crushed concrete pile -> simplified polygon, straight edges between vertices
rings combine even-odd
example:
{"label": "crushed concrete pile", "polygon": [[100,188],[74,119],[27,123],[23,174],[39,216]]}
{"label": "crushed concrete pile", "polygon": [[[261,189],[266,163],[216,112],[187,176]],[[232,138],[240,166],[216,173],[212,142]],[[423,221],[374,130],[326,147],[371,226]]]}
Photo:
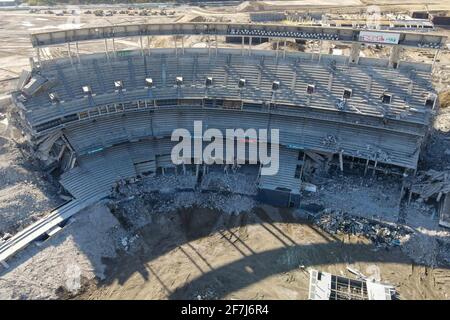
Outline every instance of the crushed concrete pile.
{"label": "crushed concrete pile", "polygon": [[134,195],[143,193],[156,192],[162,191],[165,192],[174,192],[178,190],[194,189],[196,184],[196,180],[195,176],[189,175],[158,175],[147,178],[139,179],[134,179],[131,183],[127,181],[121,181],[117,182],[113,189],[113,194],[117,196],[124,195]]}
{"label": "crushed concrete pile", "polygon": [[409,183],[411,192],[418,194],[421,198],[426,199],[432,197],[436,197],[438,202],[442,195],[450,192],[450,171],[438,171],[431,169],[424,172],[419,172]]}
{"label": "crushed concrete pile", "polygon": [[147,212],[151,214],[165,214],[177,209],[195,207],[219,210],[227,214],[237,214],[249,211],[256,206],[256,201],[252,198],[244,195],[232,194],[225,194],[210,192],[188,191],[166,192],[163,190],[158,192],[145,192],[138,195],[114,195],[109,207],[113,210],[119,206],[127,209],[127,213],[129,217],[134,216],[134,225],[138,224],[145,225],[147,218],[143,217],[143,212]]}
{"label": "crushed concrete pile", "polygon": [[352,215],[338,211],[336,212],[324,212],[313,219],[313,223],[317,225],[324,230],[332,234],[342,233],[345,234],[360,235],[365,237],[372,241],[376,246],[383,247],[399,246],[403,237],[409,235],[413,231],[405,227],[393,224],[389,224],[366,218]]}
{"label": "crushed concrete pile", "polygon": [[448,231],[444,230],[432,230],[422,227],[417,227],[413,235],[405,237],[405,241],[402,241],[401,251],[408,255],[411,259],[417,263],[435,267],[449,266],[450,260],[450,240]]}
{"label": "crushed concrete pile", "polygon": [[231,192],[237,194],[256,195],[257,191],[257,185],[256,181],[257,174],[252,175],[240,173],[239,172],[231,174],[224,174],[220,172],[212,172],[204,176],[202,180],[201,187],[202,190],[206,190],[227,192]]}
{"label": "crushed concrete pile", "polygon": [[[196,187],[196,178],[192,175],[160,175],[149,178],[137,179],[132,183],[121,181],[113,188],[108,205],[112,213],[116,215],[125,227],[142,227],[152,221],[154,215],[170,213],[175,210],[195,207],[216,210],[232,215],[251,211],[258,203],[252,198],[256,192],[254,184],[250,187],[255,177],[250,175],[236,173],[227,175],[221,174],[223,180],[219,181],[219,173],[211,173],[206,175],[200,188]],[[126,211],[126,215],[119,214]]]}

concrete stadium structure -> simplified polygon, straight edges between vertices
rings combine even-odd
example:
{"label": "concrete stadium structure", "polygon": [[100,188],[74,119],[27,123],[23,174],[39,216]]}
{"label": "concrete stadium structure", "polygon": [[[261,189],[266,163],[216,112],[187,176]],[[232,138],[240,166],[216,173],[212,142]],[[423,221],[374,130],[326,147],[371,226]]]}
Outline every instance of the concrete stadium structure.
{"label": "concrete stadium structure", "polygon": [[[157,24],[102,27],[33,34],[30,39],[37,52],[30,72],[23,72],[13,96],[23,127],[41,160],[61,171],[60,184],[74,199],[42,220],[24,230],[0,247],[0,261],[5,260],[29,242],[49,233],[66,219],[83,208],[107,196],[117,181],[152,174],[186,174],[186,167],[180,168],[171,163],[170,152],[175,142],[170,141],[171,132],[179,127],[193,131],[193,122],[200,119],[207,127],[222,129],[233,128],[280,129],[280,171],[274,176],[260,176],[257,181],[260,199],[280,206],[299,206],[303,165],[307,159],[325,160],[343,170],[344,165],[359,163],[367,170],[372,169],[402,175],[416,170],[420,152],[436,107],[436,96],[431,85],[431,65],[400,60],[402,48],[424,48],[437,51],[445,44],[445,37],[433,34],[358,31],[354,29],[272,25],[219,24],[185,23],[180,24]],[[340,56],[317,53],[290,52],[281,50],[252,50],[252,39],[263,37],[278,41],[301,39],[350,43],[351,56]],[[200,35],[211,37],[238,37],[242,39],[242,48],[221,48],[215,40],[215,46],[200,49],[186,48],[176,40],[173,48],[149,49],[150,37]],[[392,47],[389,59],[360,57],[362,43],[376,43]],[[67,46],[69,57],[43,61],[41,51],[45,46]],[[140,49],[132,51],[117,51],[113,40],[117,37],[139,37]],[[80,55],[78,49],[78,42],[104,40],[105,52]],[[208,170],[194,165],[191,172],[197,175]]]}

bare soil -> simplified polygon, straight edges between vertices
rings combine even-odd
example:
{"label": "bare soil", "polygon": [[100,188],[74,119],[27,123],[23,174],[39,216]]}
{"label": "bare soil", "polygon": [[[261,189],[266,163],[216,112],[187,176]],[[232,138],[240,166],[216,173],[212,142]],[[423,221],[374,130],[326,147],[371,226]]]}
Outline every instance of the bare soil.
{"label": "bare soil", "polygon": [[365,239],[353,236],[332,236],[295,217],[291,211],[264,206],[240,215],[229,215],[209,209],[195,208],[184,209],[164,215],[155,216],[153,222],[135,231],[137,238],[130,252],[121,252],[114,258],[106,259],[106,279],[97,283],[91,282],[76,299],[307,299],[309,279],[307,269],[312,268],[349,276],[346,266],[351,266],[368,275],[372,275],[396,286],[403,299],[448,299],[450,270],[442,268],[433,269],[415,264],[397,248],[388,251],[378,250]]}

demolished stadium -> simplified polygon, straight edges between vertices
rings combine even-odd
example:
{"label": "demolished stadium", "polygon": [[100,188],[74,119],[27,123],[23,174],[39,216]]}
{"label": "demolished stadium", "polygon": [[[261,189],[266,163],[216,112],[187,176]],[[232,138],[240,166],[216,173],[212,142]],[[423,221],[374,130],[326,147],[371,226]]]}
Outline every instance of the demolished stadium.
{"label": "demolished stadium", "polygon": [[[31,34],[31,41],[36,50],[36,57],[31,60],[31,72],[23,71],[12,96],[23,129],[40,160],[60,173],[60,183],[71,200],[38,222],[26,228],[0,246],[0,261],[4,261],[32,241],[48,233],[83,208],[109,195],[116,183],[156,174],[192,174],[198,182],[213,168],[197,164],[173,164],[170,155],[175,142],[169,139],[174,129],[183,128],[193,132],[194,121],[202,121],[206,128],[231,129],[278,129],[280,168],[276,175],[260,175],[260,163],[254,165],[259,200],[278,206],[297,207],[301,201],[303,167],[308,160],[333,165],[343,171],[346,165],[360,164],[365,170],[377,170],[405,177],[415,174],[420,153],[437,105],[437,99],[431,83],[432,65],[400,60],[401,50],[419,47],[438,52],[447,39],[441,35],[403,32],[365,32],[363,38],[358,29],[273,25],[256,25],[213,23],[181,23],[177,24],[153,24],[90,28]],[[349,43],[352,49],[349,57],[319,53],[289,52],[276,46],[276,50],[253,50],[251,44],[254,38],[269,38],[276,42],[301,39]],[[389,59],[360,57],[361,46],[367,42],[392,47]],[[180,49],[177,38],[191,35],[202,35],[208,38],[208,48],[185,48],[182,40]],[[141,50],[116,51],[114,40],[118,37],[138,37]],[[80,54],[78,47],[82,41],[104,41],[106,51],[92,54]],[[44,60],[42,53],[47,46],[67,46],[69,57]],[[174,48],[149,48],[150,37],[174,35]],[[241,48],[221,48],[216,37],[234,37],[242,40]],[[226,163],[218,168],[227,174],[228,167]],[[210,38],[214,39],[215,47],[211,47]]]}

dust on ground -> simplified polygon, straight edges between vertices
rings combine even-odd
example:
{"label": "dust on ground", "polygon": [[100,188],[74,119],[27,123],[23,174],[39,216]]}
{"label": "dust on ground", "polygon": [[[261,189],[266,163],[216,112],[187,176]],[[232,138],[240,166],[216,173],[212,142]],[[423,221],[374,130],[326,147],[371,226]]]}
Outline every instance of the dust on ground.
{"label": "dust on ground", "polygon": [[104,270],[103,259],[116,254],[117,240],[126,233],[104,205],[100,203],[81,212],[70,220],[64,229],[48,240],[38,245],[35,244],[18,253],[10,263],[10,268],[0,270],[0,299],[55,299],[67,297],[78,292],[88,282],[95,278],[104,279]]}
{"label": "dust on ground", "polygon": [[59,205],[64,201],[58,197],[58,189],[52,176],[45,172],[38,161],[37,162],[33,156],[32,152],[23,135],[14,125],[9,114],[11,105],[2,105],[0,108],[0,218],[1,222],[0,229],[0,240],[6,233],[13,234],[24,228],[40,218]]}
{"label": "dust on ground", "polygon": [[84,299],[307,299],[309,279],[308,268],[314,268],[337,274],[351,276],[346,270],[347,265],[394,285],[403,299],[446,299],[450,288],[448,282],[449,270],[415,265],[398,248],[379,250],[363,238],[352,236],[333,236],[300,219],[291,211],[262,206],[238,215],[231,215],[207,208],[193,207],[153,217],[153,222],[132,232],[133,243],[127,250],[121,250],[117,257],[106,260],[106,279],[89,285],[77,298]]}
{"label": "dust on ground", "polygon": [[[0,297],[7,299],[55,299],[59,298],[94,299],[306,299],[309,281],[308,270],[312,268],[352,277],[346,269],[347,265],[395,286],[402,299],[447,299],[450,291],[450,270],[448,260],[450,251],[448,231],[435,227],[436,217],[418,210],[425,222],[417,228],[410,226],[414,233],[401,241],[403,245],[383,248],[373,244],[363,236],[327,233],[304,219],[304,210],[279,209],[256,203],[251,193],[231,194],[226,190],[250,183],[250,176],[235,178],[231,174],[219,188],[214,183],[214,173],[204,186],[216,186],[215,192],[205,192],[201,190],[189,190],[195,179],[189,176],[183,178],[169,175],[147,178],[140,182],[121,186],[114,192],[107,205],[100,204],[77,214],[62,231],[37,247],[31,246],[20,253],[12,260],[10,269],[0,271]],[[352,206],[348,200],[356,197],[338,184],[348,185],[350,177],[344,179],[336,177],[334,184],[341,200],[328,209],[339,209],[339,202]],[[382,196],[373,196],[374,206],[388,208],[397,201],[388,201]],[[354,202],[352,214],[364,212],[364,202]],[[184,191],[174,190],[178,184]]]}
{"label": "dust on ground", "polygon": [[[256,191],[247,186],[254,185],[252,173],[241,171],[233,175],[223,176],[213,172],[206,175],[199,191],[190,191],[195,182],[192,176],[160,176],[117,188],[109,205],[114,215],[129,234],[121,242],[117,256],[106,260],[106,280],[89,282],[82,293],[74,298],[86,299],[306,299],[308,290],[308,269],[313,268],[352,277],[345,268],[350,266],[395,286],[403,299],[448,299],[450,272],[450,232],[439,226],[435,206],[414,200],[407,206],[399,206],[401,181],[394,177],[374,175],[362,176],[347,174],[343,176],[331,172],[331,176],[322,176],[320,191],[303,195],[302,207],[296,210],[280,209],[258,204],[252,197]],[[382,247],[370,242],[365,236],[340,233],[328,233],[306,220],[307,212],[315,214],[331,212],[336,210],[357,216],[395,224],[402,217],[402,224],[410,231],[401,240],[401,245]],[[176,191],[177,185],[185,191]],[[214,192],[206,192],[213,186]],[[232,189],[238,194],[229,194]]]}

